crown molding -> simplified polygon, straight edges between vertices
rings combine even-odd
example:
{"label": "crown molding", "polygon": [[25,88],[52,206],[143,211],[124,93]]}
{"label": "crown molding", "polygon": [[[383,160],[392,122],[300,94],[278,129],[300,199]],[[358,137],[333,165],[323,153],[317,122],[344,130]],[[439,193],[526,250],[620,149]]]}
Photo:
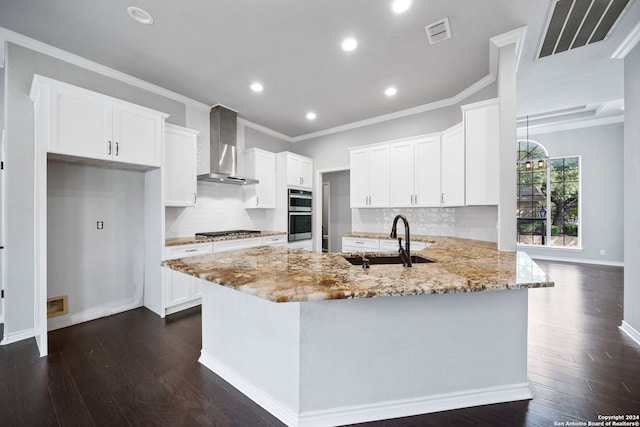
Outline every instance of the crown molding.
{"label": "crown molding", "polygon": [[248,120],[240,117],[238,117],[237,120],[238,124],[254,129],[263,133],[283,140],[290,143],[294,142],[292,137],[289,136]]}
{"label": "crown molding", "polygon": [[196,109],[210,111],[210,106],[169,90],[95,62],[23,35],[0,26],[0,41],[10,42],[46,55],[53,57],[80,67],[114,79],[185,104]]}
{"label": "crown molding", "polygon": [[[534,126],[530,126],[528,132],[529,136],[550,133],[600,126],[619,123],[624,123],[624,114],[605,117],[596,117],[588,119],[551,123]],[[526,136],[526,127],[522,126],[518,126],[517,131],[517,137],[522,137]]]}
{"label": "crown molding", "polygon": [[613,59],[624,59],[634,48],[640,41],[640,23],[638,23],[631,31],[627,37],[623,41],[620,45],[614,52],[611,57]]}
{"label": "crown molding", "polygon": [[420,113],[457,104],[495,81],[497,76],[498,54],[499,48],[512,44],[516,44],[516,71],[522,53],[527,26],[490,38],[490,59],[489,74],[483,78],[452,97],[431,103],[418,106],[383,115],[378,116],[302,135],[291,138],[293,143],[370,125]]}

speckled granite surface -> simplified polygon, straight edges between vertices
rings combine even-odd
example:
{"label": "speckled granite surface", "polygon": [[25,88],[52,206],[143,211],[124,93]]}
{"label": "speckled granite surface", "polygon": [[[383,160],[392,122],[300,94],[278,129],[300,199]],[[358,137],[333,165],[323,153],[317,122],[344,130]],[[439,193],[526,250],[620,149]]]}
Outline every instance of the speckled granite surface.
{"label": "speckled granite surface", "polygon": [[260,231],[260,232],[249,234],[232,236],[210,237],[199,237],[193,236],[173,238],[167,238],[165,241],[165,246],[172,246],[197,243],[202,243],[218,241],[233,240],[245,238],[249,238],[264,237],[280,235],[286,235],[286,232],[276,231]]}
{"label": "speckled granite surface", "polygon": [[[277,247],[260,247],[166,261],[162,262],[171,268],[220,285],[276,302],[304,301],[470,292],[546,287],[554,285],[526,253],[497,251],[496,244],[466,239],[443,237],[415,236],[415,240],[432,242],[431,246],[415,253],[431,258],[435,263],[417,264],[408,269],[400,265],[372,265],[370,269],[354,266],[345,260],[341,254],[331,253],[327,254]],[[362,235],[358,232],[358,237],[382,237],[377,234]]]}

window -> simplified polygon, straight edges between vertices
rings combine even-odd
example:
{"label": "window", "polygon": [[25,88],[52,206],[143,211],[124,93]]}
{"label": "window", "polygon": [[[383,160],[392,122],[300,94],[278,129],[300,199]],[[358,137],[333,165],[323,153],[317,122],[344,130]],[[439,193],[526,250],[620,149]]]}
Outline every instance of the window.
{"label": "window", "polygon": [[517,236],[519,244],[559,247],[580,247],[579,221],[580,217],[580,157],[549,158],[546,149],[535,141],[525,140],[518,143],[517,180],[517,223],[518,231]]}

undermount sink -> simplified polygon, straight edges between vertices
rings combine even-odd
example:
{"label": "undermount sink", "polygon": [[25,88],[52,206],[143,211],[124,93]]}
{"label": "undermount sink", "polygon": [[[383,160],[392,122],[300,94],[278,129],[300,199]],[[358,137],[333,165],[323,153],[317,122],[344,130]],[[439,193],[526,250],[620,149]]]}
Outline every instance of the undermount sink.
{"label": "undermount sink", "polygon": [[[352,255],[343,255],[344,258],[353,265],[361,265],[368,260],[368,265],[380,265],[399,264],[403,264],[402,258],[398,255],[386,255],[370,254],[362,253],[364,254]],[[434,260],[418,255],[411,255],[411,264],[428,263],[433,263]]]}

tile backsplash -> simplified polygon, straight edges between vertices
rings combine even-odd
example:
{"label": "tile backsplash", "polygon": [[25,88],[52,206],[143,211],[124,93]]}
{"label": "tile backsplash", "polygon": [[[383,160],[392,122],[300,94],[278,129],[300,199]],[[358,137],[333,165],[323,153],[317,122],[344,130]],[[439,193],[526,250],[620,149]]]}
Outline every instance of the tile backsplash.
{"label": "tile backsplash", "polygon": [[[408,209],[392,208],[379,209],[352,209],[352,231],[360,231],[384,233],[390,232],[393,221],[397,214],[402,214],[406,216],[409,222],[411,233],[416,234],[447,236],[455,236],[456,222],[455,208],[412,208]],[[404,230],[401,226],[400,230]]]}
{"label": "tile backsplash", "polygon": [[236,229],[252,229],[261,230],[270,229],[267,223],[267,214],[264,209],[245,209],[244,190],[242,186],[204,182],[198,182],[198,201],[196,206],[183,208],[177,207],[165,207],[165,237],[181,237],[193,235],[197,232],[208,231],[216,231]]}

